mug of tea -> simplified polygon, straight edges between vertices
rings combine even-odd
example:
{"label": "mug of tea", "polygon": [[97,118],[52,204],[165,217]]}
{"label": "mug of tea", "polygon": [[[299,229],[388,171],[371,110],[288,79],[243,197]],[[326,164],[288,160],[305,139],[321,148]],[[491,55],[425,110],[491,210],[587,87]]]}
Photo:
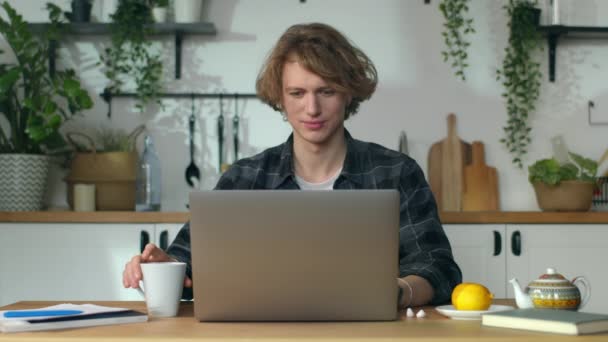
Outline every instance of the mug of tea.
{"label": "mug of tea", "polygon": [[141,266],[143,277],[143,289],[138,289],[145,299],[149,315],[157,317],[172,317],[177,315],[182,294],[184,280],[186,268],[186,264],[182,262],[154,262],[150,263],[142,263]]}

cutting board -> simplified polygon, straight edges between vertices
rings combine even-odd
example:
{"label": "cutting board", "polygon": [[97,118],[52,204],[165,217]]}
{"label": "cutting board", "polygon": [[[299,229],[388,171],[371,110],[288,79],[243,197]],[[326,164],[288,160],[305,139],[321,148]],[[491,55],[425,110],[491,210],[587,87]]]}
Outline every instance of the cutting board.
{"label": "cutting board", "polygon": [[464,172],[465,180],[465,184],[463,196],[463,211],[495,211],[499,209],[498,196],[498,181],[496,168],[485,165],[485,152],[483,142],[475,141],[472,145],[472,164],[465,167]]}
{"label": "cutting board", "polygon": [[470,164],[471,160],[471,145],[459,138],[456,132],[456,114],[450,113],[447,118],[448,136],[444,139],[433,144],[429,150],[428,161],[428,177],[430,185],[440,211],[461,211],[462,205],[462,194],[464,178],[463,179],[464,166]]}

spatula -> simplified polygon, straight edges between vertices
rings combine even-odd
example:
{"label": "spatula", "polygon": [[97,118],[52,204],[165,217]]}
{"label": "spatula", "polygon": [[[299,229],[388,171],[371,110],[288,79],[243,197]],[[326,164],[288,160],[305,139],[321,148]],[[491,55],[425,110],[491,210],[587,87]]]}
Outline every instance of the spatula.
{"label": "spatula", "polygon": [[194,179],[198,184],[200,181],[200,170],[196,165],[194,161],[194,128],[195,123],[194,108],[194,97],[192,100],[192,112],[189,118],[189,133],[190,155],[190,163],[187,167],[185,171],[185,176],[187,184],[191,187],[194,187]]}

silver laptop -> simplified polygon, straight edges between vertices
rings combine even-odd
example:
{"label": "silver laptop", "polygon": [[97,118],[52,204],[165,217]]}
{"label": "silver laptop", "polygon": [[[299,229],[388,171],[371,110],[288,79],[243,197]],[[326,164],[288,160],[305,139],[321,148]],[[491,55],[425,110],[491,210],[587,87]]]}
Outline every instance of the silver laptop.
{"label": "silver laptop", "polygon": [[397,300],[399,209],[399,193],[393,190],[344,190],[322,191],[278,190],[193,191],[190,196],[192,260],[195,316],[199,321],[338,321],[393,320],[397,318]]}

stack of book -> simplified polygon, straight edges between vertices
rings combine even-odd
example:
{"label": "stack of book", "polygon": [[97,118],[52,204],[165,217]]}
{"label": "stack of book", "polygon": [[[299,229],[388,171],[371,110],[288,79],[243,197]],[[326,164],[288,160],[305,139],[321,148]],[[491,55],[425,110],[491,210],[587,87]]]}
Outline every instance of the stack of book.
{"label": "stack of book", "polygon": [[52,306],[30,310],[18,310],[0,311],[0,332],[6,333],[30,331],[53,330],[93,326],[146,322],[148,318],[147,314],[129,309],[121,308],[107,307],[90,304],[84,304],[80,305],[72,304],[60,304]]}

